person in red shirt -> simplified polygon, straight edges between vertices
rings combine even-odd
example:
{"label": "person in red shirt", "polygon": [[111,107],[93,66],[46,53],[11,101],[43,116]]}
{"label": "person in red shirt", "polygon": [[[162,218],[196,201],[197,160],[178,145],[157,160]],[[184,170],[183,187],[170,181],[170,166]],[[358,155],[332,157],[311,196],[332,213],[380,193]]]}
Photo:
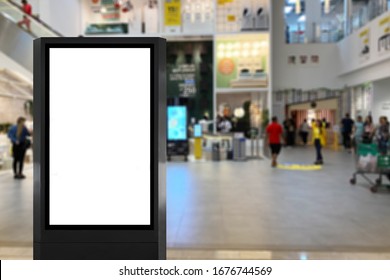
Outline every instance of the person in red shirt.
{"label": "person in red shirt", "polygon": [[272,167],[276,167],[277,165],[277,158],[281,150],[282,144],[281,140],[283,134],[283,130],[282,126],[278,123],[277,117],[272,117],[272,122],[268,125],[266,129],[268,141],[271,150],[272,158]]}
{"label": "person in red shirt", "polygon": [[19,27],[22,27],[22,25],[25,25],[28,31],[31,32],[30,22],[31,24],[31,22],[28,16],[27,15],[31,16],[32,14],[32,6],[25,0],[23,0],[21,1],[23,6],[22,7],[23,11],[26,15],[23,16],[23,20],[19,21],[18,23]]}

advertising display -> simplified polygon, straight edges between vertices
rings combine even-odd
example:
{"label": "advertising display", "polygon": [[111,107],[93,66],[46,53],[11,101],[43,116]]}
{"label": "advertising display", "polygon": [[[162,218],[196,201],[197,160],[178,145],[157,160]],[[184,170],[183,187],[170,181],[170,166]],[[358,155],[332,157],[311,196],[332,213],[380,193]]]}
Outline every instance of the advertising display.
{"label": "advertising display", "polygon": [[179,0],[165,0],[164,3],[164,20],[165,26],[168,32],[174,33],[180,31],[181,21],[181,1]]}
{"label": "advertising display", "polygon": [[360,62],[362,63],[370,59],[370,29],[368,28],[366,28],[359,33],[359,40],[360,50],[359,48],[360,53],[359,54],[360,58]]}
{"label": "advertising display", "polygon": [[194,124],[194,138],[198,138],[202,137],[202,126],[200,124],[196,124],[195,126]]}
{"label": "advertising display", "polygon": [[157,33],[159,30],[159,18],[158,1],[154,0],[125,0],[121,1],[113,0],[104,0],[100,1],[80,1],[83,8],[83,26],[85,26],[84,33],[86,35],[107,34],[130,34]]}
{"label": "advertising display", "polygon": [[268,56],[269,52],[268,47],[268,37],[265,33],[257,36],[245,35],[225,36],[219,37],[216,44],[217,52],[217,62],[216,66],[217,78],[217,88],[266,88],[268,85]]}
{"label": "advertising display", "polygon": [[167,42],[167,95],[171,98],[183,98],[188,102],[183,104],[169,104],[172,105],[187,105],[188,113],[188,119],[194,118],[198,121],[207,113],[213,112],[213,90],[214,86],[213,82],[213,45],[212,41],[191,42],[178,41],[176,42]]}
{"label": "advertising display", "polygon": [[[150,127],[144,124],[150,123],[150,64],[151,48],[50,48],[49,53],[50,65],[50,145],[50,178],[49,225],[150,225],[150,134]],[[131,186],[126,183],[129,170],[138,169],[131,177],[138,184]],[[91,134],[97,137],[96,141],[80,142],[80,138]],[[64,129],[79,137],[63,137]],[[137,95],[137,106],[131,106],[133,98],[132,91]],[[109,169],[105,164],[116,164],[116,169]],[[124,123],[132,123],[127,130],[123,128]],[[134,132],[142,136],[143,141],[139,141]],[[126,150],[118,143],[126,142]],[[90,160],[101,156],[103,161]],[[86,176],[86,174],[99,174],[99,176]],[[102,132],[104,127],[108,128],[107,133]],[[104,69],[116,69],[108,72]],[[141,117],[143,121],[134,121]],[[114,140],[120,145],[113,145]],[[138,67],[127,67],[132,64]],[[69,169],[73,171],[69,177]],[[106,104],[109,97],[110,104]],[[78,66],[74,67],[75,60]],[[124,62],[118,65],[117,61]],[[113,137],[113,132],[118,135]]]}
{"label": "advertising display", "polygon": [[388,52],[390,49],[390,15],[388,15],[380,20],[379,23],[379,30],[381,31],[380,35],[381,35],[378,39],[378,48],[377,50],[379,55],[381,55]]}
{"label": "advertising display", "polygon": [[164,166],[166,159],[166,120],[165,69],[165,40],[157,38],[42,38],[34,41],[34,119],[34,259],[152,259],[165,258],[165,193]]}
{"label": "advertising display", "polygon": [[187,140],[187,108],[184,106],[168,106],[168,141],[174,141]]}
{"label": "advertising display", "polygon": [[243,31],[266,30],[269,28],[269,4],[268,0],[217,0],[217,32],[234,32]]}

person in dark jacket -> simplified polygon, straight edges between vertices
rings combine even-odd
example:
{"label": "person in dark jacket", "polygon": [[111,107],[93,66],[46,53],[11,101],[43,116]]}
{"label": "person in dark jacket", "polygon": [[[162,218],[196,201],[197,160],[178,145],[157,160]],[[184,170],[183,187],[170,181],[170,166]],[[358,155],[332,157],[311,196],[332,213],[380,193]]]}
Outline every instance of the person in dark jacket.
{"label": "person in dark jacket", "polygon": [[25,154],[27,149],[30,145],[27,137],[31,135],[25,125],[26,119],[23,117],[19,117],[17,120],[17,124],[11,127],[8,133],[8,136],[12,143],[13,163],[14,179],[24,179],[25,177],[23,174],[23,169]]}
{"label": "person in dark jacket", "polygon": [[349,114],[350,113],[347,113],[341,122],[341,126],[343,135],[343,144],[346,151],[351,152],[352,145],[352,134],[353,130],[354,122],[351,118]]}
{"label": "person in dark jacket", "polygon": [[378,151],[379,151],[381,155],[387,155],[387,148],[390,136],[390,126],[387,117],[383,116],[382,115],[379,119],[379,125],[376,132],[376,135],[378,143]]}

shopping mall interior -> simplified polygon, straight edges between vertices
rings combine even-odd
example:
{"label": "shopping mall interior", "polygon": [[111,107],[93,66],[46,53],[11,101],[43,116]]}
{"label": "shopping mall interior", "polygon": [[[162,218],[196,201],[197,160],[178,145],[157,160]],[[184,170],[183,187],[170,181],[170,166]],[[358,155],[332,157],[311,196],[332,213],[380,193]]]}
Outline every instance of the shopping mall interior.
{"label": "shopping mall interior", "polygon": [[[12,145],[8,136],[9,129],[21,115],[27,120],[26,127],[33,131],[33,39],[43,37],[161,37],[167,40],[166,62],[167,110],[167,258],[173,259],[390,259],[390,182],[386,175],[390,172],[390,156],[385,149],[390,144],[388,122],[378,120],[390,117],[390,0],[94,0],[70,0],[64,1],[28,0],[32,13],[27,15],[20,0],[0,0],[0,259],[33,259],[33,150],[26,149],[24,179],[15,179],[12,170]],[[272,168],[266,129],[273,116],[277,117],[283,129],[284,144],[276,168]],[[316,156],[313,119],[321,120],[323,165],[315,164]],[[308,119],[308,140],[305,144],[302,123]],[[347,113],[354,122],[348,135],[345,122]],[[72,126],[64,130],[64,137],[72,135]],[[104,143],[102,149],[109,154],[110,144]],[[360,123],[362,133],[359,141],[357,134]],[[371,134],[366,140],[366,126]],[[101,133],[111,133],[103,127]],[[116,69],[100,69],[104,72]]]}

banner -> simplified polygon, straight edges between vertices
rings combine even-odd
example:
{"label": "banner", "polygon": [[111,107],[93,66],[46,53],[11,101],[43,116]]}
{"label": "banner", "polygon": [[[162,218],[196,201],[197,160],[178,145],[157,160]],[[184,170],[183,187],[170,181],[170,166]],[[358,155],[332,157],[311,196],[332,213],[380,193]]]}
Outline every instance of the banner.
{"label": "banner", "polygon": [[165,26],[180,26],[181,24],[181,1],[179,0],[165,0],[164,6],[165,22]]}
{"label": "banner", "polygon": [[366,28],[359,33],[359,52],[360,62],[362,63],[370,59],[370,29],[368,28]]}
{"label": "banner", "polygon": [[378,51],[379,55],[385,53],[390,50],[390,16],[387,16],[385,17],[379,21],[380,36],[378,39]]}

